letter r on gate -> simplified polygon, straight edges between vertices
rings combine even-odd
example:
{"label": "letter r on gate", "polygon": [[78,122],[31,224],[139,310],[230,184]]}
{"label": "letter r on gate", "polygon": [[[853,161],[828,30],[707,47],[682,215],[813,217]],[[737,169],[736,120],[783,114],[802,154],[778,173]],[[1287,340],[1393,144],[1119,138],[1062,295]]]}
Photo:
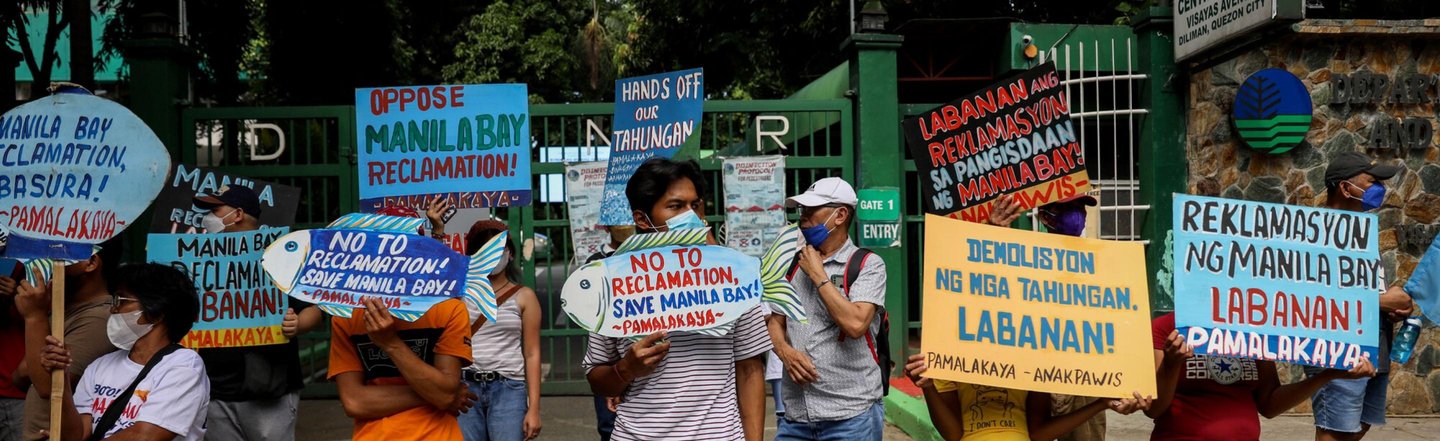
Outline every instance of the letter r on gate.
{"label": "letter r on gate", "polygon": [[[788,150],[788,148],[783,142],[780,137],[788,134],[790,130],[790,122],[786,116],[780,115],[757,115],[755,119],[756,136],[755,141],[757,152],[764,152],[762,137],[769,137],[778,145],[781,150]],[[782,129],[776,131],[769,131],[764,129],[764,121],[780,121]]]}

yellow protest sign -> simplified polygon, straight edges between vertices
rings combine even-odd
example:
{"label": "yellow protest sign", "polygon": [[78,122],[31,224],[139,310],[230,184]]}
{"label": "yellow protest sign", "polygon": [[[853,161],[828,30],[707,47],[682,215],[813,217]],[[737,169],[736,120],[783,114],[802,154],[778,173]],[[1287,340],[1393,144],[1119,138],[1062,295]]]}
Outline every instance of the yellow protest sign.
{"label": "yellow protest sign", "polygon": [[1148,293],[1143,248],[1139,243],[1095,240],[1003,228],[927,214],[924,229],[925,238],[922,345],[931,378],[998,387],[1096,397],[1129,397],[1134,391],[1150,397],[1156,394]]}

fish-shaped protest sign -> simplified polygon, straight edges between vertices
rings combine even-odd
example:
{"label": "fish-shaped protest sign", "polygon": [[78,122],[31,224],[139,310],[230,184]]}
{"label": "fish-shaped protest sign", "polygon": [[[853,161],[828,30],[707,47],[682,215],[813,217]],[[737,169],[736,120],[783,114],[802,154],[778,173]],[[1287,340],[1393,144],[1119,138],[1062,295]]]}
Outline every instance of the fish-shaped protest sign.
{"label": "fish-shaped protest sign", "polygon": [[622,244],[611,257],[583,265],[567,279],[562,292],[562,307],[573,322],[591,332],[610,337],[632,338],[660,331],[697,333],[716,336],[727,335],[741,315],[765,301],[776,312],[804,323],[807,316],[785,275],[798,249],[798,228],[792,224],[783,229],[775,242],[760,260],[729,248],[705,244],[710,228],[678,230],[633,236]]}
{"label": "fish-shaped protest sign", "polygon": [[509,234],[501,233],[484,245],[473,256],[464,256],[437,240],[416,234],[426,219],[364,214],[347,214],[323,229],[293,232],[277,239],[267,248],[262,258],[262,266],[279,289],[293,298],[317,305],[322,311],[340,317],[350,317],[353,309],[364,308],[363,301],[368,298],[379,299],[397,318],[412,322],[419,319],[432,306],[450,298],[462,298],[472,311],[478,311],[491,321],[495,321],[496,297],[487,277],[499,263]]}

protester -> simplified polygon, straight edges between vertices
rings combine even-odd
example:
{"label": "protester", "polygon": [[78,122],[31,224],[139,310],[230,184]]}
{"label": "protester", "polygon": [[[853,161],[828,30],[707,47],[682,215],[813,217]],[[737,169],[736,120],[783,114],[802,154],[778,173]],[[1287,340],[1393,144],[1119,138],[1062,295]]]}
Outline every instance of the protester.
{"label": "protester", "polygon": [[[21,371],[25,350],[24,333],[25,329],[24,321],[14,303],[14,298],[17,291],[20,266],[11,261],[0,261],[0,295],[0,441],[20,441],[23,430],[24,401],[28,384],[28,374]],[[11,268],[4,268],[6,262],[10,263]]]}
{"label": "protester", "polygon": [[877,346],[885,300],[886,266],[879,256],[855,246],[848,236],[858,202],[855,190],[843,179],[831,177],[816,181],[802,194],[786,199],[787,208],[802,207],[800,224],[806,244],[799,252],[796,273],[790,278],[803,307],[809,313],[809,323],[787,321],[783,315],[773,314],[768,317],[768,329],[777,355],[790,375],[781,380],[785,415],[778,422],[776,440],[820,440],[824,439],[879,440],[883,437],[884,417],[882,401],[888,380],[889,366],[880,366],[882,348]]}
{"label": "protester", "polygon": [[[1087,440],[1104,438],[1104,410],[1108,408],[1123,415],[1148,408],[1152,400],[1136,392],[1131,399],[1104,399],[1027,391],[920,378],[928,369],[923,354],[914,354],[907,361],[906,373],[922,388],[935,429],[947,440],[998,440],[1021,439],[1048,440],[1058,439]],[[1087,206],[1095,206],[1098,202],[1094,197],[1081,193],[1038,207],[1037,219],[1050,233],[1081,237],[1086,227]],[[1012,195],[1002,195],[993,206],[986,223],[1003,227],[1008,226],[1024,213]]]}
{"label": "protester", "polygon": [[[86,369],[97,359],[117,349],[106,336],[107,322],[110,316],[111,288],[124,253],[123,238],[117,237],[102,243],[90,258],[65,266],[62,275],[65,279],[64,339],[71,358],[67,370],[70,385],[74,386]],[[40,432],[50,426],[50,407],[51,377],[39,361],[47,338],[50,334],[51,294],[48,283],[37,283],[46,289],[22,290],[15,296],[15,304],[25,323],[25,362],[30,386],[25,403],[23,440],[37,441],[46,439]]]}
{"label": "protester", "polygon": [[[86,368],[75,388],[65,386],[64,397],[73,406],[63,406],[61,438],[66,441],[87,440],[93,432],[103,434],[98,438],[198,441],[206,434],[206,411],[210,387],[204,364],[198,354],[178,345],[199,317],[199,304],[192,280],[178,269],[160,264],[127,264],[118,268],[112,281],[115,288],[107,321],[107,337],[119,350],[98,358]],[[70,343],[62,344],[52,336],[47,336],[41,366],[45,371],[68,370],[73,361]],[[43,296],[47,281],[39,279],[35,285],[27,281],[22,289]]]}
{"label": "protester", "polygon": [[[542,314],[537,296],[533,290],[519,284],[520,269],[513,242],[506,240],[504,256],[488,278],[497,296],[498,309],[494,320],[479,327],[472,337],[472,356],[474,363],[462,371],[468,389],[478,397],[473,408],[458,417],[465,441],[514,441],[535,439],[541,431],[540,409],[541,371],[539,330]],[[467,255],[473,254],[488,241],[509,228],[495,219],[475,223],[466,235]]]}
{"label": "protester", "polygon": [[[765,391],[763,357],[772,348],[762,309],[758,306],[739,317],[730,333],[720,338],[693,333],[653,333],[637,341],[590,334],[587,352],[583,364],[594,393],[623,398],[619,405],[612,439],[625,441],[666,439],[759,440],[763,434]],[[627,184],[626,193],[639,234],[703,227],[705,181],[696,162],[653,158],[640,165]]]}
{"label": "protester", "polygon": [[1151,440],[1260,440],[1259,414],[1270,419],[1294,407],[1331,381],[1365,380],[1375,373],[1367,358],[1350,371],[1327,369],[1297,383],[1280,385],[1275,362],[1240,358],[1195,355],[1183,338],[1175,329],[1175,313],[1169,313],[1152,320],[1152,335],[1157,373],[1158,394],[1146,414],[1156,420]]}
{"label": "protester", "polygon": [[[615,411],[619,403],[619,399],[615,397],[607,397],[601,394],[594,394],[593,398],[597,424],[597,431],[601,441],[610,441],[617,415]],[[635,233],[635,226],[607,226],[606,228],[611,238],[610,242],[602,246],[600,251],[588,257],[584,263],[590,263],[610,257],[621,244]]]}
{"label": "protester", "polygon": [[452,299],[438,303],[413,323],[396,320],[379,300],[367,297],[364,308],[356,308],[350,318],[333,318],[331,325],[329,378],[337,384],[341,403],[347,415],[355,419],[354,440],[438,440],[459,441],[463,439],[456,416],[468,410],[473,395],[467,393],[461,378],[461,369],[471,362],[470,319],[462,300]]}
{"label": "protester", "polygon": [[[211,441],[290,441],[294,439],[299,392],[304,386],[300,365],[297,336],[315,329],[323,320],[319,309],[290,297],[290,305],[282,321],[282,334],[290,340],[282,344],[228,348],[207,348],[197,350],[205,362],[212,389],[209,406],[207,439]],[[262,214],[258,195],[247,186],[223,186],[215,195],[197,195],[193,201],[194,206],[208,212],[201,221],[208,233],[228,233],[254,231],[260,228],[258,217]]]}
{"label": "protester", "polygon": [[[1371,427],[1384,425],[1390,366],[1389,353],[1393,338],[1395,323],[1403,320],[1411,314],[1414,306],[1410,295],[1397,285],[1381,292],[1379,317],[1380,333],[1378,351],[1379,365],[1374,376],[1339,379],[1326,384],[1317,391],[1311,399],[1315,420],[1317,441],[1347,441],[1362,439]],[[1330,161],[1325,172],[1327,195],[1325,204],[1326,208],[1358,212],[1376,210],[1384,204],[1386,188],[1380,181],[1389,179],[1402,170],[1399,166],[1380,164],[1362,153],[1350,152],[1341,154]],[[1322,369],[1307,366],[1306,375],[1313,376],[1324,374]]]}

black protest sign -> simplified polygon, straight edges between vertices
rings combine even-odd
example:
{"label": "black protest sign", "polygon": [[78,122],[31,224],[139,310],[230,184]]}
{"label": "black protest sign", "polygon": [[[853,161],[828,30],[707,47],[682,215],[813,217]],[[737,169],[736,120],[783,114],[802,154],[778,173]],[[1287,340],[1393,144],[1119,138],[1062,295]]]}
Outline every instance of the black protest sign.
{"label": "black protest sign", "polygon": [[258,221],[262,226],[277,227],[286,227],[294,225],[299,198],[298,188],[232,175],[210,169],[178,164],[156,199],[154,215],[150,232],[184,234],[202,232],[201,220],[207,212],[193,206],[193,197],[198,194],[211,195],[218,193],[222,187],[236,185],[251,188],[258,195],[261,211]]}
{"label": "black protest sign", "polygon": [[1084,152],[1069,114],[1067,95],[1052,63],[1046,63],[981,89],[972,94],[903,121],[902,128],[919,173],[927,212],[973,221],[981,221],[987,218],[994,200],[1001,195],[1014,194],[1022,208],[1028,209],[1091,190],[1085,165]]}

